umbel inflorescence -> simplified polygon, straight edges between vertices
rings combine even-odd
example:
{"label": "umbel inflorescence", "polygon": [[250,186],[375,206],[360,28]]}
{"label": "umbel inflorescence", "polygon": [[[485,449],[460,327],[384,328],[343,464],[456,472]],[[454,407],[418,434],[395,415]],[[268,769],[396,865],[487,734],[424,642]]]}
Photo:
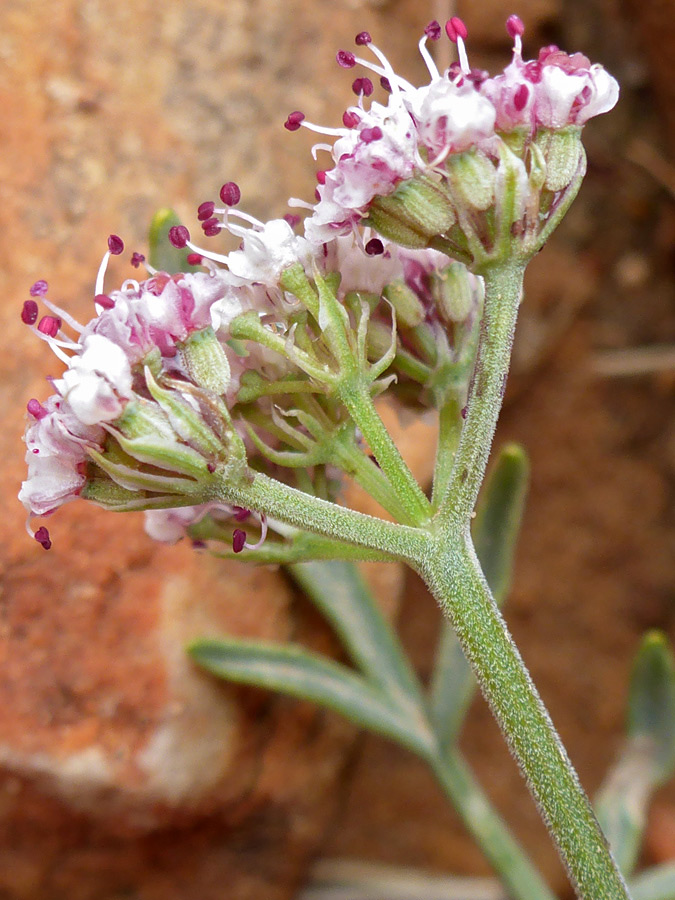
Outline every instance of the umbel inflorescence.
{"label": "umbel inflorescence", "polygon": [[[172,227],[170,241],[189,249],[190,272],[157,272],[136,252],[131,265],[148,269],[145,280],[127,279],[118,290],[105,291],[107,259],[123,252],[123,241],[111,234],[93,291],[95,317],[83,326],[49,300],[46,281],[34,283],[21,317],[66,366],[47,401],[29,400],[26,435],[28,475],[19,495],[30,516],[48,516],[66,502],[81,496],[112,510],[148,509],[148,532],[157,539],[176,540],[196,521],[209,522],[201,534],[230,542],[237,552],[266,538],[266,513],[223,503],[219,487],[225,478],[244,485],[260,472],[327,500],[337,500],[343,473],[361,482],[398,521],[407,522],[414,513],[397,499],[376,448],[366,445],[353,397],[360,391],[369,401],[388,389],[414,408],[441,408],[452,398],[460,416],[465,405],[479,333],[483,299],[482,274],[508,256],[525,263],[543,244],[572,201],[586,168],[580,133],[588,118],[611,109],[619,96],[615,79],[583,56],[543,47],[535,61],[522,60],[522,22],[512,15],[506,25],[514,44],[513,61],[496,77],[470,67],[464,44],[466,29],[460,19],[449,20],[444,31],[457,46],[459,61],[440,73],[426,46],[442,37],[441,25],[432,21],[418,45],[431,75],[429,85],[417,88],[398,75],[365,31],[355,41],[374,61],[340,50],[337,64],[377,75],[385,102],[376,101],[371,75],[361,75],[352,83],[357,102],[345,110],[341,128],[320,128],[296,111],[287,116],[286,129],[310,128],[331,139],[313,150],[328,153],[331,164],[319,173],[315,203],[289,202],[307,212],[263,223],[238,210],[239,188],[230,181],[220,191],[220,205],[206,200],[197,211],[205,237],[226,231],[240,239],[239,248],[223,255],[194,245],[185,226]],[[52,545],[46,526],[33,535],[46,549]]]}

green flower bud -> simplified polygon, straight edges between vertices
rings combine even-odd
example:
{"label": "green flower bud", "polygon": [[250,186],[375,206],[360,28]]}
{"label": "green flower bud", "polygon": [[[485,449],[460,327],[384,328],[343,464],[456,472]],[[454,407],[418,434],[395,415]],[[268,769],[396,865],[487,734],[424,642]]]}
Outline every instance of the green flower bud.
{"label": "green flower bud", "polygon": [[433,181],[426,177],[416,177],[400,184],[392,194],[376,197],[369,209],[369,217],[366,223],[372,226],[385,237],[403,246],[414,248],[425,248],[433,238],[446,232],[456,222],[456,215],[452,204],[446,193]]}
{"label": "green flower bud", "polygon": [[446,162],[446,169],[453,195],[464,205],[481,211],[486,210],[493,204],[495,195],[496,171],[495,166],[485,154],[475,149],[459,154],[451,154]]}
{"label": "green flower bud", "polygon": [[546,163],[546,172],[545,187],[550,191],[555,193],[564,189],[569,185],[577,171],[583,151],[581,143],[581,128],[576,126],[569,126],[563,129],[552,131],[545,129],[539,129],[535,139],[536,143],[543,152]]}
{"label": "green flower bud", "polygon": [[453,322],[464,322],[475,307],[477,286],[481,283],[467,271],[467,267],[458,262],[454,262],[441,272],[431,278],[431,292],[443,317]]}
{"label": "green flower bud", "polygon": [[425,315],[424,307],[416,294],[402,280],[391,283],[384,288],[383,295],[393,307],[399,324],[407,328],[412,328],[424,321]]}
{"label": "green flower bud", "polygon": [[225,393],[229,385],[231,376],[229,362],[221,344],[218,340],[212,327],[210,326],[199,331],[193,332],[184,343],[177,345],[183,363],[192,383],[211,391],[219,396]]}

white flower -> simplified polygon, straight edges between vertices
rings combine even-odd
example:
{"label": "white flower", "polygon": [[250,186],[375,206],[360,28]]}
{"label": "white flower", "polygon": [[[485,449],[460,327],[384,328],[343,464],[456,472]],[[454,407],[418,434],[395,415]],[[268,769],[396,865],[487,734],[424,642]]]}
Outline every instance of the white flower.
{"label": "white flower", "polygon": [[72,357],[69,369],[64,373],[63,378],[54,382],[55,388],[67,402],[74,415],[85,425],[94,425],[115,420],[120,416],[127,401],[132,397],[132,381],[130,364],[126,354],[121,347],[101,335],[94,334],[84,338],[82,354]]}

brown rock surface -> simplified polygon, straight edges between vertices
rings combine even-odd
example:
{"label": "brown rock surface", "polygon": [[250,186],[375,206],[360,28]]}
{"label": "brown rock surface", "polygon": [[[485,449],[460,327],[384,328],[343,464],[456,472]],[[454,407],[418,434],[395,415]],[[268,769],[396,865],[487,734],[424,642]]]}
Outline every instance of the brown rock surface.
{"label": "brown rock surface", "polygon": [[[16,494],[23,470],[20,436],[26,399],[48,393],[43,377],[60,366],[19,322],[18,311],[30,284],[41,276],[51,281],[52,296],[86,321],[96,269],[109,232],[122,233],[129,251],[142,248],[153,210],[171,201],[191,222],[193,206],[231,177],[240,182],[248,210],[266,217],[282,212],[288,194],[312,195],[313,165],[307,166],[305,135],[292,137],[281,128],[286,112],[301,104],[318,117],[338,116],[335,98],[349,87],[335,80],[334,51],[360,28],[348,5],[267,2],[127,3],[7,1],[0,7],[0,99],[4,122],[0,160],[0,287],[4,297],[0,388],[3,412],[1,485],[6,499],[0,564],[2,576],[0,675],[0,894],[9,898],[263,898],[287,897],[309,853],[315,850],[334,805],[336,779],[355,732],[337,717],[256,692],[229,690],[192,669],[182,650],[191,636],[222,632],[282,640],[297,635],[331,653],[336,644],[278,572],[218,561],[184,547],[159,547],[144,536],[139,516],[116,517],[78,503],[60,512],[51,525],[55,548],[47,555],[27,538]],[[393,611],[401,581],[395,566],[367,568]],[[108,272],[109,284],[134,274],[125,254]]]}

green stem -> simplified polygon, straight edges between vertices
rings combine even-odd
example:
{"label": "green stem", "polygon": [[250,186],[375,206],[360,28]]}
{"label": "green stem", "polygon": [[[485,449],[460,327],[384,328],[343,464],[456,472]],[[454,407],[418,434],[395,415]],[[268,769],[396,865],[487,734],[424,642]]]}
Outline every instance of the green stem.
{"label": "green stem", "polygon": [[580,897],[586,900],[618,900],[629,897],[626,886],[616,867],[591,806],[489,590],[470,542],[461,540],[454,545],[439,535],[435,542],[435,551],[427,552],[420,566],[420,572],[453,625],[482,690],[505,736],[508,745],[524,774]]}
{"label": "green stem", "polygon": [[467,408],[467,413],[448,485],[440,504],[440,520],[447,525],[451,519],[462,527],[470,520],[484,475],[506,384],[519,303],[522,292],[524,264],[509,266],[504,265],[489,267],[482,273],[485,281],[485,303],[479,344]]}
{"label": "green stem", "polygon": [[439,431],[432,491],[432,506],[437,506],[440,498],[445,496],[453,468],[455,456],[461,433],[461,418],[460,405],[454,393],[444,404],[439,411]]}
{"label": "green stem", "polygon": [[453,625],[468,661],[538,804],[579,895],[586,900],[618,900],[629,896],[588,800],[486,583],[470,539],[470,522],[487,461],[504,392],[517,313],[522,291],[523,264],[492,264],[483,269],[486,291],[481,336],[465,421],[447,491],[440,506],[433,546],[417,561],[418,569]]}
{"label": "green stem", "polygon": [[474,838],[511,896],[517,900],[554,900],[554,896],[538,872],[533,866],[501,817],[490,803],[457,749],[453,748],[431,765],[439,783],[457,810],[469,832]]}
{"label": "green stem", "polygon": [[430,520],[431,512],[430,503],[405,462],[376,410],[368,388],[359,382],[346,384],[339,389],[339,396],[364,438],[402,505],[406,509],[408,521],[418,525],[426,524]]}
{"label": "green stem", "polygon": [[383,471],[351,441],[341,442],[335,447],[335,455],[334,462],[356,481],[361,487],[399,522],[412,525],[416,524],[411,518],[406,507],[399,499]]}
{"label": "green stem", "polygon": [[221,478],[215,479],[205,500],[214,499],[260,512],[301,529],[369,549],[381,551],[396,559],[420,558],[428,541],[427,532],[404,525],[393,523],[349,509],[300,491],[261,473],[250,473],[251,480],[232,479],[229,472],[224,472]]}

